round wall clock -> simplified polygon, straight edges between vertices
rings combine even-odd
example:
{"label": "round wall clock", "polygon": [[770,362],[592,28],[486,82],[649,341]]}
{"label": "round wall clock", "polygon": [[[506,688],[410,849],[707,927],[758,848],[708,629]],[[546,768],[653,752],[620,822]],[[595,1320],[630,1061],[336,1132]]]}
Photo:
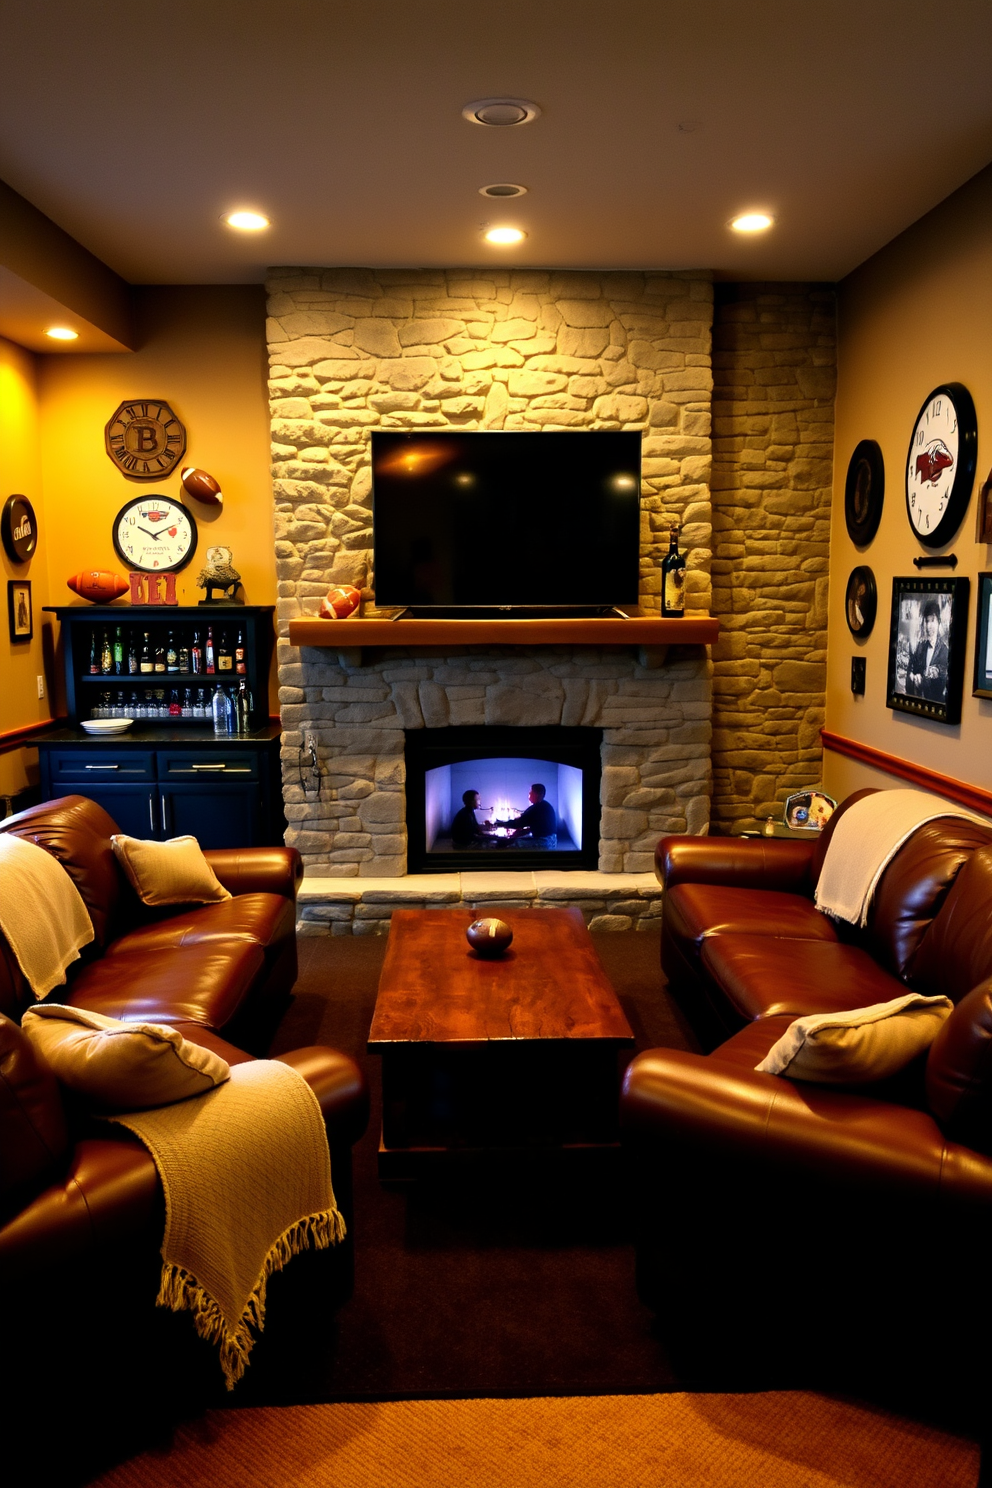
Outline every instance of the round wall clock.
{"label": "round wall clock", "polygon": [[880,521],[884,495],[884,464],[880,446],[875,440],[861,440],[856,447],[849,462],[845,490],[845,519],[849,535],[856,546],[867,546],[875,536]]}
{"label": "round wall clock", "polygon": [[197,545],[197,528],[192,514],[182,505],[162,495],[149,495],[131,500],[123,506],[114,519],[112,535],[115,549],[122,562],[131,569],[146,572],[178,571],[189,562]]}
{"label": "round wall clock", "polygon": [[939,547],[951,539],[961,523],[971,495],[977,460],[977,420],[973,401],[967,389],[961,383],[949,383],[935,388],[925,401],[916,420],[910,442],[906,470],[906,499],[909,522],[920,542],[929,547]]}
{"label": "round wall clock", "polygon": [[108,456],[125,476],[138,480],[154,480],[169,475],[182,458],[186,449],[186,430],[167,402],[158,398],[122,401],[105,428],[105,445]]}
{"label": "round wall clock", "polygon": [[11,495],[5,502],[0,520],[0,533],[5,550],[13,562],[27,563],[35,552],[37,544],[37,521],[31,502],[24,495]]}
{"label": "round wall clock", "polygon": [[866,638],[871,632],[875,621],[877,609],[877,591],[873,571],[868,566],[858,566],[852,570],[847,585],[845,600],[845,615],[849,629],[854,636],[860,639]]}

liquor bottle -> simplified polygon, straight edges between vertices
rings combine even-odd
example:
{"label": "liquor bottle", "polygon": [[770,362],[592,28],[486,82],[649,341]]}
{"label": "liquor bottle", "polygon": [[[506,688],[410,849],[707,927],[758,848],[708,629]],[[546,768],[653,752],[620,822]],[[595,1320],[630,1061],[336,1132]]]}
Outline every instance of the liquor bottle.
{"label": "liquor bottle", "polygon": [[212,631],[212,626],[208,626],[205,650],[205,672],[209,675],[215,674],[215,666],[214,645]]}
{"label": "liquor bottle", "polygon": [[173,632],[169,630],[165,656],[167,672],[174,673],[179,671],[178,655],[174,640]]}
{"label": "liquor bottle", "polygon": [[165,648],[160,636],[156,642],[154,650],[154,673],[166,673],[166,659]]}
{"label": "liquor bottle", "polygon": [[110,675],[113,670],[113,655],[106,628],[103,633],[100,660],[100,670],[103,675]]}
{"label": "liquor bottle", "polygon": [[235,651],[235,671],[240,675],[246,675],[246,658],[243,631],[239,629],[237,636]]}
{"label": "liquor bottle", "polygon": [[124,651],[121,627],[117,625],[113,645],[113,666],[114,674],[119,676],[123,674],[124,670]]}
{"label": "liquor bottle", "polygon": [[686,557],[679,550],[679,528],[674,524],[671,529],[669,550],[662,562],[661,568],[662,584],[662,614],[671,617],[680,617],[684,616]]}
{"label": "liquor bottle", "polygon": [[240,734],[250,733],[251,721],[252,701],[250,692],[247,686],[246,681],[242,679],[239,685],[235,701],[236,732]]}
{"label": "liquor bottle", "polygon": [[232,672],[234,659],[226,633],[222,633],[220,637],[217,652],[217,672]]}
{"label": "liquor bottle", "polygon": [[177,718],[182,716],[182,706],[179,699],[178,690],[174,688],[170,692],[168,712],[170,718]]}
{"label": "liquor bottle", "polygon": [[132,630],[130,634],[128,650],[128,674],[133,675],[139,673],[139,663],[134,631]]}
{"label": "liquor bottle", "polygon": [[194,631],[193,642],[190,654],[191,670],[194,674],[201,674],[203,667],[203,660],[202,651],[199,634]]}
{"label": "liquor bottle", "polygon": [[190,648],[185,644],[180,644],[178,651],[178,671],[187,675],[190,671]]}
{"label": "liquor bottle", "polygon": [[143,633],[143,641],[140,654],[140,660],[139,665],[141,674],[149,674],[153,672],[154,668],[149,632]]}
{"label": "liquor bottle", "polygon": [[91,640],[89,666],[89,675],[99,675],[100,667],[97,645],[97,634],[95,628],[91,633]]}

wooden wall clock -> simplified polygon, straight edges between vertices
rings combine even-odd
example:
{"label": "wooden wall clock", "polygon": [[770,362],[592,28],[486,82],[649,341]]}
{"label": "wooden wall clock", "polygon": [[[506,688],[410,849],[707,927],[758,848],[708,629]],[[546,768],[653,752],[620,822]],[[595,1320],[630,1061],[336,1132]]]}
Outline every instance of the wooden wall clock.
{"label": "wooden wall clock", "polygon": [[11,495],[5,502],[0,520],[0,533],[4,548],[12,561],[18,563],[27,563],[34,554],[37,546],[37,521],[31,502],[24,495]]}
{"label": "wooden wall clock", "polygon": [[115,549],[120,559],[128,568],[145,573],[177,571],[187,565],[195,550],[198,536],[194,517],[184,506],[162,495],[150,495],[127,502],[114,518],[112,535]]}
{"label": "wooden wall clock", "polygon": [[907,516],[913,531],[924,546],[936,548],[950,541],[963,519],[972,490],[977,462],[977,422],[974,404],[969,391],[961,383],[949,383],[936,387],[925,400],[914,425],[907,456],[906,477]]}
{"label": "wooden wall clock", "polygon": [[850,458],[845,487],[845,519],[849,535],[856,546],[867,546],[874,539],[881,517],[884,494],[884,464],[881,449],[877,441],[865,439],[859,442]]}
{"label": "wooden wall clock", "polygon": [[137,480],[155,480],[169,475],[186,452],[186,430],[167,402],[160,399],[134,399],[121,403],[105,428],[105,445],[108,456],[125,477]]}

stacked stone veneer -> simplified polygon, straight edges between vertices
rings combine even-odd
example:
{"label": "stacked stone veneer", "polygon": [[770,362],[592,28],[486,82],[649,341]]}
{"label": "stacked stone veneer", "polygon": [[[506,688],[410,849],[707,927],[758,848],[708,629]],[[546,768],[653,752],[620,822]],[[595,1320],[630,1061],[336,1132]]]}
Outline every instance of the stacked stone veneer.
{"label": "stacked stone veneer", "polygon": [[[673,518],[683,523],[683,543],[689,554],[688,606],[709,608],[711,548],[710,457],[712,285],[703,274],[281,269],[270,274],[268,332],[279,613],[278,650],[288,841],[299,847],[311,871],[327,876],[394,876],[406,873],[403,729],[467,724],[584,724],[604,727],[602,870],[645,872],[659,830],[705,831],[709,818],[710,682],[703,651],[674,652],[663,669],[642,666],[621,648],[602,651],[499,648],[438,654],[387,652],[354,667],[329,650],[296,650],[287,643],[288,620],[315,612],[329,582],[358,582],[372,592],[370,429],[636,429],[644,432],[640,590],[644,607],[659,608],[659,566]],[[315,737],[324,774],[319,796],[300,789],[299,747],[308,732]]]}
{"label": "stacked stone veneer", "polygon": [[713,651],[713,830],[727,832],[755,827],[771,813],[780,818],[782,802],[790,792],[820,783],[821,773],[820,729],[824,715],[828,569],[836,351],[834,292],[829,286],[802,284],[719,284],[714,318],[713,610],[721,620],[721,636]]}

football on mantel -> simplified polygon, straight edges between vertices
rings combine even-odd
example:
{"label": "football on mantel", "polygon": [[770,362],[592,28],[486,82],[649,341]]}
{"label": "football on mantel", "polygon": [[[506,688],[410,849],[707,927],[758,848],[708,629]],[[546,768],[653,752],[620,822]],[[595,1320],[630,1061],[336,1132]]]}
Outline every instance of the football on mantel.
{"label": "football on mantel", "polygon": [[361,600],[361,590],[351,585],[331,586],[321,604],[318,617],[330,619],[345,619],[357,613]]}
{"label": "football on mantel", "polygon": [[180,474],[183,489],[186,494],[203,504],[220,506],[224,503],[221,489],[214,477],[204,470],[196,467],[184,467]]}
{"label": "football on mantel", "polygon": [[108,604],[129,591],[129,581],[117,573],[105,570],[85,570],[77,573],[66,580],[67,585],[74,593],[95,604]]}

